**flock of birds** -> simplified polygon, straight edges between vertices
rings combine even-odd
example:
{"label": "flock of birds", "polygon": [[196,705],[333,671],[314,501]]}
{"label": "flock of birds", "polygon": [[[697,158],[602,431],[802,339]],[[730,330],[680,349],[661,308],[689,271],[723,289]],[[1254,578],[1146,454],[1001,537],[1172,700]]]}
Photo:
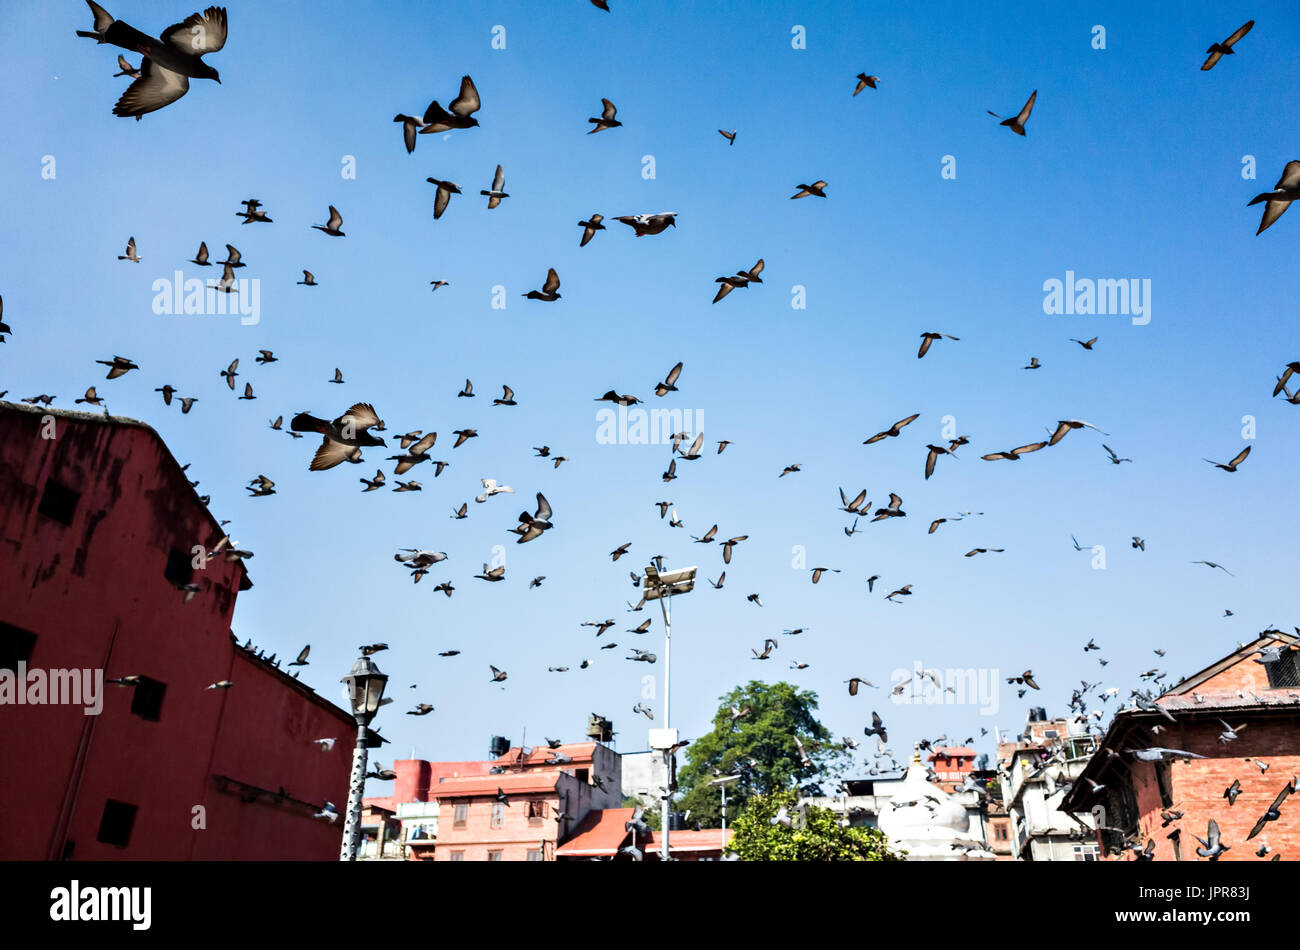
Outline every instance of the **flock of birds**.
{"label": "flock of birds", "polygon": [[[114,107],[114,115],[137,118],[172,104],[187,93],[190,78],[221,79],[202,57],[222,50],[229,32],[226,10],[215,5],[172,26],[154,38],[115,18],[93,0],[88,0],[94,28],[77,34],[143,57],[137,67],[118,54],[116,76],[133,80]],[[416,428],[386,439],[387,426],[371,402],[356,401],[336,414],[293,413],[286,429],[282,413],[267,425],[293,439],[320,436],[313,455],[303,460],[311,473],[325,472],[345,463],[363,465],[365,449],[393,450],[392,492],[420,492],[425,486],[409,477],[411,470],[430,471],[436,479],[459,457],[453,453],[480,435],[474,427],[452,430],[454,440],[441,460],[433,456],[439,433]],[[482,101],[472,78],[466,75],[445,109],[436,99],[419,116],[398,112],[393,121],[401,126],[404,149],[413,154],[420,135],[463,132],[478,126]],[[840,488],[838,510],[854,519],[843,531],[849,538],[861,533],[860,518],[874,524],[907,519],[903,497],[896,491],[873,507],[865,488],[851,496]],[[1017,462],[1034,453],[1059,445],[1070,433],[1085,429],[1106,435],[1097,425],[1078,419],[1060,419],[1048,426],[1049,437],[982,454],[982,460]],[[1300,161],[1289,161],[1274,190],[1256,196],[1249,204],[1265,204],[1258,234],[1271,226],[1300,194]],[[707,450],[703,432],[676,432],[662,480],[665,486],[678,478],[678,461],[688,465],[724,452],[731,440],[715,440],[716,450]],[[520,545],[543,539],[553,526],[554,511],[544,495],[536,491],[533,511],[523,510],[508,530]],[[201,267],[222,267],[222,277],[210,284],[216,292],[238,293],[236,271],[246,266],[237,247],[227,243],[225,261],[212,261],[205,240],[188,263]],[[735,552],[750,535],[720,531],[715,523],[699,535],[691,535],[693,543],[718,546],[722,570],[708,584],[721,591]],[[449,558],[445,551],[402,547],[393,556],[416,584]],[[1090,693],[1104,704],[1120,692],[1085,680],[1069,699],[1072,712],[1100,731],[1101,709],[1085,711]],[[765,262],[761,257],[750,267],[716,278],[715,305],[734,291],[762,285]],[[677,224],[677,211],[614,217],[640,238],[658,236]],[[889,774],[902,768],[888,747],[887,729],[875,710],[863,733],[878,740],[872,774]],[[935,475],[941,458],[954,458],[972,439],[964,435],[918,449],[925,481]],[[1154,701],[1165,672],[1153,669],[1139,675],[1148,686],[1132,690],[1129,698],[1140,709],[1161,709]],[[428,176],[427,182],[434,186],[433,217],[439,219],[462,189],[457,183]],[[1209,70],[1252,29],[1253,20],[1210,48],[1202,70]],[[552,303],[560,300],[560,276],[551,266],[539,288],[523,295],[529,300]],[[600,115],[588,119],[591,134],[620,129],[615,103],[602,97]],[[761,647],[751,649],[755,661],[772,660],[784,640],[806,632],[801,627],[763,638]],[[911,413],[863,440],[866,446],[900,438],[921,413]],[[226,533],[210,545],[209,556],[237,560],[254,556]],[[182,415],[189,413],[198,399],[168,382],[155,388],[166,407],[178,401]],[[989,112],[1016,135],[1024,136],[1036,101],[1036,89],[1016,115],[1008,118]],[[107,368],[106,381],[118,380],[142,369],[134,360],[118,355],[97,362]],[[503,167],[497,164],[490,187],[480,191],[491,211],[508,198]],[[1290,362],[1279,372],[1272,394],[1300,404],[1300,390],[1287,387],[1300,362]],[[653,388],[654,399],[678,393],[685,366],[678,361]],[[262,202],[252,197],[241,202],[242,225],[274,223]],[[326,223],[310,225],[331,238],[346,238],[343,213],[330,203]],[[482,476],[476,506],[516,490],[493,477]],[[916,358],[923,359],[936,343],[961,342],[957,336],[938,331],[922,332]],[[586,247],[605,226],[600,213],[580,219],[580,247]],[[1277,818],[1288,794],[1297,787],[1293,778],[1261,818],[1251,837]],[[1200,854],[1212,860],[1227,849],[1212,819]],[[251,498],[275,496],[277,482],[260,473],[245,485]],[[826,180],[798,184],[791,199],[828,198]],[[882,590],[883,599],[896,604],[913,595],[913,583],[890,582]],[[612,388],[594,400],[624,407],[642,404],[643,399]],[[372,477],[359,477],[362,494],[385,490],[391,477],[379,466]],[[671,499],[652,502],[671,529],[686,527]],[[101,383],[89,387],[74,402],[109,410]],[[1040,688],[1031,669],[1007,679],[1020,695]],[[1204,461],[1227,473],[1237,473],[1252,451],[1248,445],[1227,462]],[[237,356],[219,372],[231,392],[239,392],[240,361]],[[501,396],[492,400],[492,410],[509,411],[520,404],[512,387],[503,384]],[[474,578],[491,584],[506,580],[505,566],[484,564]],[[550,461],[556,469],[571,459],[544,445],[532,447],[534,458]],[[858,73],[852,95],[879,88],[880,76]],[[929,520],[928,534],[944,524],[983,514],[965,511]],[[582,621],[580,626],[594,628],[596,641],[617,624],[613,618]],[[144,259],[133,235],[118,260],[138,265]],[[1171,755],[1194,757],[1191,753],[1156,748],[1129,750],[1136,758]],[[842,569],[823,565],[807,569],[812,585]],[[862,676],[847,681],[849,696],[877,687]],[[270,350],[259,350],[254,362],[265,371],[280,359]],[[656,654],[633,647],[626,660],[655,664]],[[1005,549],[979,545],[964,553],[966,558],[1003,553]],[[1109,464],[1134,463],[1103,443],[1101,447]],[[488,684],[501,685],[509,678],[505,670],[491,664]],[[721,722],[736,722],[750,711],[734,709],[720,711]],[[653,622],[649,618],[625,630],[635,637],[649,632]],[[772,474],[778,478],[798,475],[803,469],[797,461]],[[240,400],[258,399],[252,380],[244,378]],[[455,400],[477,398],[472,381],[467,378]],[[406,712],[413,716],[429,715],[435,707],[422,701]],[[198,584],[178,585],[187,602],[202,592]],[[630,540],[607,552],[613,562],[630,552]],[[301,668],[309,664],[310,644],[288,665]],[[50,406],[57,397],[42,393],[22,401]],[[0,297],[0,343],[13,332],[6,322]],[[452,509],[453,520],[469,518],[468,501]],[[450,598],[457,588],[445,579],[433,588]],[[318,287],[314,273],[304,269],[300,286]],[[139,676],[124,676],[112,681],[125,688],[138,684]],[[654,711],[639,701],[631,710],[652,720]],[[736,144],[737,130],[717,130],[730,147]],[[1099,337],[1072,341],[1092,353]],[[921,740],[919,748],[939,747],[948,737]],[[343,372],[336,367],[326,381],[344,386]],[[318,817],[335,820],[338,812],[328,802]],[[366,656],[388,648],[386,643],[361,646]],[[626,604],[630,612],[640,612],[647,603],[643,592],[639,602]],[[1191,562],[1230,573],[1217,562],[1201,559]],[[857,750],[859,741],[843,736],[840,748]],[[1152,844],[1133,848],[1139,858],[1150,857]],[[1231,806],[1240,790],[1237,782],[1224,795]],[[869,595],[882,575],[874,574],[864,580]],[[745,600],[761,609],[761,594],[751,591]],[[1058,749],[1046,752],[1043,768],[1063,753]],[[371,777],[389,780],[393,772],[376,768]],[[220,679],[207,689],[229,689],[234,683]],[[540,587],[547,578],[543,574],[530,579],[529,588]],[[1023,369],[1037,371],[1043,364],[1034,356]],[[642,575],[629,571],[633,588],[642,587]],[[1145,551],[1145,539],[1133,536],[1133,549]],[[923,675],[943,690],[936,670]],[[1235,731],[1225,724],[1225,743],[1236,739]],[[440,278],[430,282],[434,292],[450,282]],[[911,680],[894,685],[891,695],[898,696]],[[789,668],[802,671],[810,665],[794,659]],[[568,673],[568,665],[553,665],[547,672]],[[323,751],[333,746],[334,739],[317,739]],[[600,650],[618,649],[616,641],[602,642]],[[438,655],[452,658],[462,651],[450,648]],[[610,10],[602,0],[590,0],[599,10]],[[1182,816],[1171,808],[1166,825]],[[275,655],[257,657],[279,667]],[[1072,538],[1076,552],[1091,549]],[[662,555],[648,558],[662,570]],[[592,661],[583,658],[577,668],[588,669]],[[809,755],[800,742],[799,753],[806,763]],[[1083,652],[1100,649],[1091,639]],[[1295,641],[1287,641],[1277,649],[1292,649]]]}

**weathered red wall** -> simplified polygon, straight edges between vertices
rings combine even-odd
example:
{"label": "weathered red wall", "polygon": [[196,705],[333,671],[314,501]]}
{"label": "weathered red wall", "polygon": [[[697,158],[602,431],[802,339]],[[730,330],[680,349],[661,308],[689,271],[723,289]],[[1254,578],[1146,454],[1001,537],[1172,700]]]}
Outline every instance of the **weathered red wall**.
{"label": "weathered red wall", "polygon": [[[243,574],[241,563],[212,558],[193,578],[203,589],[189,604],[163,574],[171,549],[214,544],[222,532],[158,436],[148,427],[55,415],[55,439],[42,439],[42,413],[0,402],[0,620],[38,635],[28,668],[105,668],[105,679],[138,673],[168,684],[159,722],[146,721],[130,712],[133,689],[105,685],[103,713],[87,717],[80,706],[0,706],[0,859],[58,857],[67,841],[74,859],[337,858],[341,827],[303,815],[304,809],[246,803],[212,788],[210,776],[216,773],[314,803],[328,798],[344,809],[354,728],[349,716],[240,651],[231,641],[230,622]],[[139,806],[130,842],[125,849],[96,841],[104,803],[110,797]],[[65,526],[36,511],[50,476],[81,494],[71,525]],[[322,754],[309,740],[334,734],[341,740],[333,752]],[[207,807],[207,831],[190,829],[194,805]],[[230,690],[205,690],[208,683],[229,678],[237,684]],[[65,832],[59,828],[66,801],[73,803]],[[84,763],[76,767],[84,732]]]}

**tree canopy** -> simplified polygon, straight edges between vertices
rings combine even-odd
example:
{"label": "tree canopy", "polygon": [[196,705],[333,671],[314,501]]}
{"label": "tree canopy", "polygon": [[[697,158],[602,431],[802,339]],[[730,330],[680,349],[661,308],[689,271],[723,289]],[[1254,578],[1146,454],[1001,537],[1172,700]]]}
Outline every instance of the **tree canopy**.
{"label": "tree canopy", "polygon": [[[822,794],[822,781],[839,776],[851,757],[840,745],[832,743],[832,734],[814,716],[819,704],[817,694],[781,681],[771,685],[753,680],[721,697],[712,732],[695,739],[686,750],[686,763],[678,775],[681,797],[675,809],[690,811],[690,822],[700,821],[706,827],[719,827],[721,815],[720,788],[709,783],[720,775],[739,774],[740,778],[727,786],[727,816],[731,822],[753,795],[800,789],[809,794]],[[809,762],[805,765],[795,738],[801,744]],[[745,714],[736,717],[732,710]]]}
{"label": "tree canopy", "polygon": [[[797,806],[798,792],[782,791],[751,797],[744,811],[733,823],[734,832],[728,852],[745,861],[888,861],[903,860],[903,854],[889,848],[885,834],[876,828],[843,826],[838,816],[829,809],[808,805],[801,808]],[[789,823],[772,823],[784,806]]]}

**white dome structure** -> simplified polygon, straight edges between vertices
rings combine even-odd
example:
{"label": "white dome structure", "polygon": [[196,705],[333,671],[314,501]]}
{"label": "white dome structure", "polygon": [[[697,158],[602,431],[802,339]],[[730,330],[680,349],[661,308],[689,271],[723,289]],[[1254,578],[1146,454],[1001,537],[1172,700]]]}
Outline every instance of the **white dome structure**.
{"label": "white dome structure", "polygon": [[940,787],[930,782],[918,752],[914,751],[907,773],[894,794],[878,816],[878,827],[887,835],[891,848],[907,851],[906,859],[910,861],[966,861],[995,860],[995,855],[984,847],[984,843],[969,837],[970,823],[965,808]]}

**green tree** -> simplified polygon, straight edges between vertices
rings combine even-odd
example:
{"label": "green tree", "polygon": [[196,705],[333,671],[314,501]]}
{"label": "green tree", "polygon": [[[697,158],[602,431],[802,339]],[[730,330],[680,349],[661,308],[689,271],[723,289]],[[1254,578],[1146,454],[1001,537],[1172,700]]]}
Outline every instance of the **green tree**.
{"label": "green tree", "polygon": [[[695,739],[686,750],[686,762],[678,776],[680,798],[673,808],[690,811],[691,824],[698,820],[706,827],[719,827],[721,814],[720,788],[709,783],[719,775],[739,774],[741,778],[727,786],[727,814],[730,823],[752,796],[802,788],[812,794],[821,794],[820,781],[838,776],[852,757],[839,745],[831,743],[832,735],[817,719],[818,694],[803,690],[783,681],[770,685],[755,680],[721,697],[712,732]],[[810,764],[804,764],[796,739],[801,743]],[[734,719],[732,709],[750,712]]]}
{"label": "green tree", "polygon": [[[892,851],[883,832],[876,828],[842,826],[837,815],[829,809],[813,806],[797,807],[798,795],[793,790],[752,797],[744,811],[735,821],[728,853],[747,861],[901,861],[905,852]],[[782,807],[786,808],[791,825],[771,822]]]}

